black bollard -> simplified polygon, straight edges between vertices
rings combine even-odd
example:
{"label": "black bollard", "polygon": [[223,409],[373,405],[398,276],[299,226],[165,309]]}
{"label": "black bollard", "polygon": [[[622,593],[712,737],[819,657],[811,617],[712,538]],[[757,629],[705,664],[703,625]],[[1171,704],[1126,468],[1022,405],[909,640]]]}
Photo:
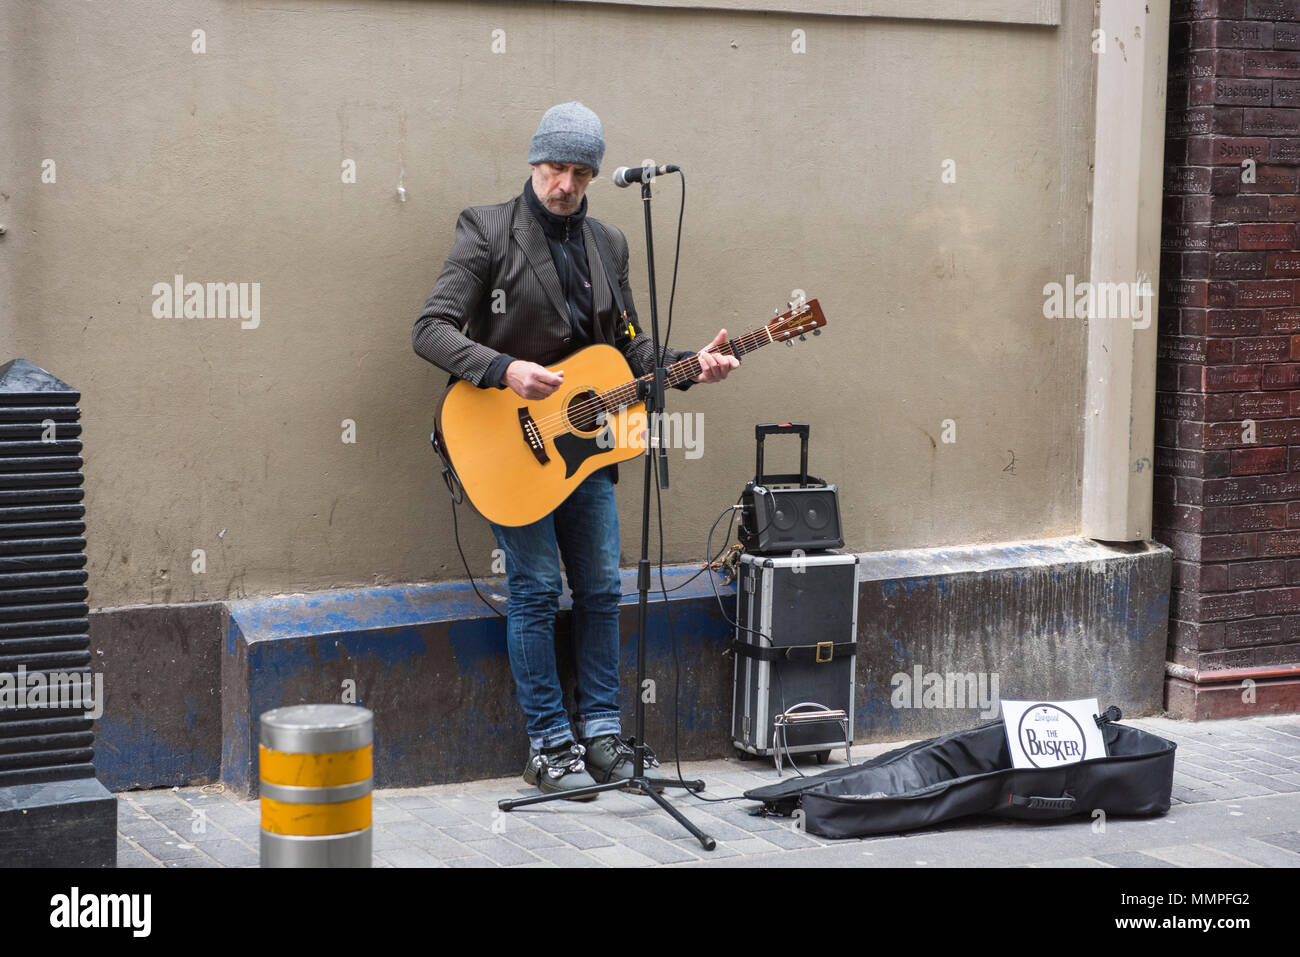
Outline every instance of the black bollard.
{"label": "black bollard", "polygon": [[116,798],[94,777],[92,719],[102,707],[102,676],[92,675],[88,612],[78,392],[25,359],[0,364],[0,867],[116,867]]}

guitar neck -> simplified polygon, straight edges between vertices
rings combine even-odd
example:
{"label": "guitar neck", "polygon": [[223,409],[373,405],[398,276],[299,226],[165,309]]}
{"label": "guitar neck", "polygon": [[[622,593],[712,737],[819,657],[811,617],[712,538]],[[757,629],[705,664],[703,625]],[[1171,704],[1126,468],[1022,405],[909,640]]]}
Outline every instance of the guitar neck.
{"label": "guitar neck", "polygon": [[[738,359],[774,341],[766,326],[760,328],[742,337],[728,340],[717,347],[706,350],[716,354],[734,356]],[[693,379],[701,373],[701,367],[697,357],[693,355],[679,361],[668,368],[667,385],[674,386]],[[652,375],[642,376],[639,381],[650,381]]]}
{"label": "guitar neck", "polygon": [[[765,325],[741,337],[729,339],[720,345],[706,350],[714,354],[735,356],[739,358],[775,341]],[[620,408],[638,401],[639,383],[650,383],[653,379],[652,373],[647,374],[604,393],[599,396],[607,409]],[[695,354],[678,361],[667,368],[666,385],[672,387],[694,379],[701,373],[700,362]]]}

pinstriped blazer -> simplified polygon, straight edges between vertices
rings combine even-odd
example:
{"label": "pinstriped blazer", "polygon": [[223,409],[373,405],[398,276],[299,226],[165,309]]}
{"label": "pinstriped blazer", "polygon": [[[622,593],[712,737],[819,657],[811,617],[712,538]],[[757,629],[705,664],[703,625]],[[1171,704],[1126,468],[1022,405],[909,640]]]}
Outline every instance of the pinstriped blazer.
{"label": "pinstriped blazer", "polygon": [[[488,367],[501,352],[546,366],[559,361],[582,345],[568,317],[563,292],[546,237],[522,193],[510,202],[465,208],[457,220],[454,244],[431,294],[413,327],[412,340],[416,353],[451,374],[451,381],[461,377],[481,387],[498,386],[485,380]],[[594,341],[619,346],[636,376],[648,373],[654,366],[652,339],[639,329],[628,279],[629,249],[621,230],[586,216],[583,228],[595,309]],[[593,228],[602,229],[612,251],[622,296],[635,334],[630,340],[620,319],[592,233]],[[668,365],[695,352],[668,349]]]}

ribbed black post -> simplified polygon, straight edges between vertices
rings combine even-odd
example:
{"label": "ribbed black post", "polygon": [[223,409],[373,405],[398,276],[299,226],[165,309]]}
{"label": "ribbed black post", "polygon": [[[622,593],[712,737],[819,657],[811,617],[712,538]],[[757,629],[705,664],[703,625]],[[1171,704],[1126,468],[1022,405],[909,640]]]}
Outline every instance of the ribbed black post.
{"label": "ribbed black post", "polygon": [[112,867],[116,865],[116,798],[94,777],[92,719],[86,714],[102,704],[101,691],[92,678],[87,596],[79,392],[25,359],[0,364],[0,867]]}

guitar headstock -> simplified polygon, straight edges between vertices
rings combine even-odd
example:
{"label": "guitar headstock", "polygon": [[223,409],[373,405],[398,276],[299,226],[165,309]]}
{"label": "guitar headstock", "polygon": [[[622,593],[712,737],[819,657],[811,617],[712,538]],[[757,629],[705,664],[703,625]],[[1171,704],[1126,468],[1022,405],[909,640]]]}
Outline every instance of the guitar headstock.
{"label": "guitar headstock", "polygon": [[821,327],[827,323],[817,299],[807,300],[801,296],[799,300],[789,302],[787,311],[778,315],[767,324],[767,331],[773,341],[789,341],[796,337],[802,338],[808,333],[818,334]]}

